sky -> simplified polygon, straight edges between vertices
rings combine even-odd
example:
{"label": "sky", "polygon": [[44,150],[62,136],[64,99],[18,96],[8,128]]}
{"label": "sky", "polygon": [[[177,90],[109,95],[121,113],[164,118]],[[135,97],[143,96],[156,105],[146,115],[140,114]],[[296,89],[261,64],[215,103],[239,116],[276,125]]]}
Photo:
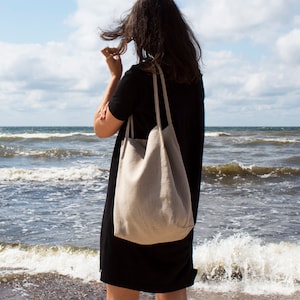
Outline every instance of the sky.
{"label": "sky", "polygon": [[[0,126],[92,126],[94,113],[100,101],[109,80],[109,73],[104,59],[100,52],[103,47],[116,45],[116,42],[104,42],[99,37],[99,30],[109,28],[132,7],[134,0],[25,0],[0,0]],[[205,87],[206,126],[300,126],[300,0],[175,0],[202,46],[203,56],[202,70]],[[123,58],[124,71],[137,61],[131,46]]]}

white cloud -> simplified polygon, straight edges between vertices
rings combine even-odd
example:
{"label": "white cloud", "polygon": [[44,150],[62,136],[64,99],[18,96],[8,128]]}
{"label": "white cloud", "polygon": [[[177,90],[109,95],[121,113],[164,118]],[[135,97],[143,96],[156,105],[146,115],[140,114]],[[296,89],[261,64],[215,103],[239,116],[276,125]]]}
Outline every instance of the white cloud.
{"label": "white cloud", "polygon": [[277,42],[277,46],[279,54],[282,60],[285,62],[293,64],[300,64],[300,28],[295,28],[287,34],[279,38]]}
{"label": "white cloud", "polygon": [[209,42],[232,41],[248,38],[257,42],[267,42],[267,40],[272,39],[278,30],[285,24],[291,23],[290,15],[298,4],[297,0],[253,0],[249,1],[237,0],[205,0],[203,1],[186,1],[183,9],[186,15],[193,20],[194,28],[201,33],[200,35],[204,40]]}
{"label": "white cloud", "polygon": [[[111,0],[109,4],[93,0],[78,0],[78,10],[66,19],[66,25],[73,27],[73,32],[65,42],[50,42],[43,44],[13,44],[0,42],[0,87],[1,91],[0,98],[2,105],[0,113],[0,120],[1,124],[15,125],[15,120],[26,123],[36,122],[37,126],[45,123],[62,124],[69,122],[74,125],[91,124],[93,113],[99,101],[109,75],[105,61],[100,54],[100,49],[106,45],[100,40],[98,28],[108,24],[120,15],[129,4],[122,1]],[[73,118],[74,114],[82,118]],[[12,117],[17,113],[19,117]]]}
{"label": "white cloud", "polygon": [[134,0],[129,1],[111,0],[109,2],[105,1],[93,0],[77,0],[78,5],[78,9],[73,15],[68,18],[67,23],[75,27],[75,31],[73,33],[70,38],[78,47],[86,49],[94,49],[99,46],[95,37],[99,33],[97,29],[105,29],[116,21],[118,21],[123,13],[130,8]]}
{"label": "white cloud", "polygon": [[204,50],[204,60],[205,64],[204,75],[207,92],[206,106],[207,110],[207,120],[208,124],[220,125],[224,124],[247,125],[266,124],[281,125],[286,117],[285,124],[300,124],[297,116],[300,112],[300,108],[295,99],[299,102],[300,88],[298,81],[300,70],[295,64],[299,64],[299,45],[300,37],[296,28],[299,23],[299,5],[298,1],[268,0],[245,1],[227,0],[210,1],[191,1],[184,8],[185,15],[190,17],[199,36]]}
{"label": "white cloud", "polygon": [[[298,0],[202,0],[185,0],[179,3],[199,38],[203,47],[205,64],[203,68],[206,92],[207,125],[259,125],[265,122],[274,125],[282,123],[299,125],[299,99],[300,91],[299,84],[300,72],[299,68],[300,58],[300,11]],[[0,110],[0,125],[15,125],[15,119],[21,125],[91,125],[93,114],[104,90],[109,74],[106,64],[100,53],[100,49],[108,44],[98,37],[98,28],[108,29],[135,1],[112,0],[108,2],[96,0],[77,0],[78,6],[76,11],[66,18],[66,22],[73,30],[68,39],[63,42],[50,42],[42,44],[11,44],[0,42],[0,100],[2,106]],[[136,61],[131,47],[123,59],[125,70]]]}

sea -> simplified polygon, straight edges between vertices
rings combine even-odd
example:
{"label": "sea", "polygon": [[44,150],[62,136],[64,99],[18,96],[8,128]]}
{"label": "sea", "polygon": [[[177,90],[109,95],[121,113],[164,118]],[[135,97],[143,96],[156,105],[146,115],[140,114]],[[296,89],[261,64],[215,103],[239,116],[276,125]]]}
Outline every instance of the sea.
{"label": "sea", "polygon": [[[201,291],[224,292],[234,291],[257,295],[292,295],[300,292],[300,127],[207,127],[205,137],[203,172],[200,201],[194,240],[194,263],[199,272],[193,289]],[[99,281],[99,239],[102,215],[105,201],[111,157],[116,136],[102,140],[96,137],[91,127],[0,127],[0,279],[21,273],[32,274],[49,273],[53,272],[86,281]]]}

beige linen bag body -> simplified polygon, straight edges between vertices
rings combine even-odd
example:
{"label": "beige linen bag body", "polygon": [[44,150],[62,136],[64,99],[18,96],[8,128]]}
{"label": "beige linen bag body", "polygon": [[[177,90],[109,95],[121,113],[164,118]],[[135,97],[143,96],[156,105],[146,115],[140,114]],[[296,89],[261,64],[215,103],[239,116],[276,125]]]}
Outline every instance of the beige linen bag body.
{"label": "beige linen bag body", "polygon": [[[154,97],[157,126],[152,129],[146,141],[134,139],[133,117],[129,116],[124,139],[121,145],[113,212],[114,236],[139,244],[146,245],[176,241],[185,238],[194,226],[193,214],[192,212],[190,191],[186,173],[172,122],[164,76],[161,67],[157,65],[160,75],[168,124],[162,131],[159,103],[157,76],[155,71],[153,75]],[[131,130],[131,137],[128,136]]]}

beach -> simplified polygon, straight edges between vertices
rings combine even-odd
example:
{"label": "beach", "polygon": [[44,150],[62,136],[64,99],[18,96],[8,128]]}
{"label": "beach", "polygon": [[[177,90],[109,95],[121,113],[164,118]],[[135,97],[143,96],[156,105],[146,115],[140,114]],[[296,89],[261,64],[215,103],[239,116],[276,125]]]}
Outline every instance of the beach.
{"label": "beach", "polygon": [[[79,279],[75,279],[57,274],[51,274],[40,274],[37,276],[24,275],[14,276],[8,279],[0,281],[0,299],[11,300],[59,300],[57,299],[66,300],[105,300],[105,287],[103,283],[97,282],[85,282]],[[240,293],[217,293],[201,291],[197,291],[190,288],[188,291],[188,300],[198,300],[202,299],[209,300],[237,299],[238,300],[265,300],[270,299],[295,300],[300,299],[300,294],[298,293],[290,296],[276,295],[252,295]],[[140,300],[155,299],[155,296],[147,293],[141,293]]]}

